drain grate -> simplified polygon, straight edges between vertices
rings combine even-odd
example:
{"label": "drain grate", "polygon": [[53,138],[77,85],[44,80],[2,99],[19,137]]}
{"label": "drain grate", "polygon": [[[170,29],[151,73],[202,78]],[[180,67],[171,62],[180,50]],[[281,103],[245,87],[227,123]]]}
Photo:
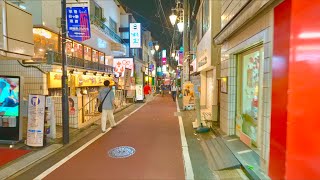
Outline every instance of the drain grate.
{"label": "drain grate", "polygon": [[135,153],[135,149],[133,147],[127,146],[121,146],[114,148],[110,150],[109,149],[108,155],[109,153],[109,157],[116,158],[126,158],[133,155]]}

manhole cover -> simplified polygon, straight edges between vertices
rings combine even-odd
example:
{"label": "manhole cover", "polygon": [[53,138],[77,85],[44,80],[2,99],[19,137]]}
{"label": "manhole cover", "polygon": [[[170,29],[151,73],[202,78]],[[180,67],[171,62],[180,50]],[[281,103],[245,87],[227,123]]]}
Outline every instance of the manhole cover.
{"label": "manhole cover", "polygon": [[110,150],[109,151],[108,153],[110,157],[115,158],[126,158],[133,155],[135,153],[135,149],[133,147],[127,146],[120,146],[115,148],[114,148]]}

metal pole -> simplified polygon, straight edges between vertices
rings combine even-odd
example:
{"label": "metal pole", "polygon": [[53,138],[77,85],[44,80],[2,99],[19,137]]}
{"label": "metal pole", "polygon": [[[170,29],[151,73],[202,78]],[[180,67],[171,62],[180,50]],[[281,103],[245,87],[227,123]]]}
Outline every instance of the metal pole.
{"label": "metal pole", "polygon": [[[183,10],[184,8],[183,15],[184,25],[183,40],[184,56],[185,59],[187,57],[187,53],[185,53],[189,51],[188,43],[189,39],[188,41],[188,24],[189,10],[188,12],[189,1],[187,0],[183,0]],[[187,69],[185,70],[190,71],[187,68],[190,68],[186,66],[183,67]],[[188,79],[190,78],[185,78],[184,76],[184,79]],[[187,77],[187,74],[186,75]]]}
{"label": "metal pole", "polygon": [[63,131],[63,144],[68,144],[69,142],[69,116],[68,97],[68,88],[67,65],[66,46],[66,0],[61,0],[61,15],[62,39],[62,87],[62,111]]}

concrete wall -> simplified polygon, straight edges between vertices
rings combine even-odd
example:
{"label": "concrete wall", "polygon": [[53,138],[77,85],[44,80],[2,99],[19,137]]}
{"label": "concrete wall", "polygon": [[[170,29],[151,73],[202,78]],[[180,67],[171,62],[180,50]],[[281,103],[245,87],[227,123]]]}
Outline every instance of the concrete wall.
{"label": "concrete wall", "polygon": [[221,0],[221,27],[223,27],[238,13],[241,9],[249,0]]}
{"label": "concrete wall", "polygon": [[[19,76],[23,77],[24,79],[24,83],[23,90],[21,90],[23,93],[23,98],[27,98],[29,94],[39,94],[48,95],[47,80],[46,74],[42,73],[41,71],[36,68],[32,67],[25,67],[21,66],[17,60],[1,60],[0,63],[0,74],[6,75]],[[52,67],[48,66],[40,65],[38,67],[46,71],[50,71]]]}

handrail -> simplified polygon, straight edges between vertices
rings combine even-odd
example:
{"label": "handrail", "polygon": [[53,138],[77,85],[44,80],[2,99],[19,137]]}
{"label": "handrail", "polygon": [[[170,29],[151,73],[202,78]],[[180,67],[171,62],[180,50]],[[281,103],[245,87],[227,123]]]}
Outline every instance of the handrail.
{"label": "handrail", "polygon": [[88,104],[95,100],[96,100],[96,98],[100,95],[98,95],[96,96],[89,101],[79,109],[77,110],[80,111],[85,108]]}

